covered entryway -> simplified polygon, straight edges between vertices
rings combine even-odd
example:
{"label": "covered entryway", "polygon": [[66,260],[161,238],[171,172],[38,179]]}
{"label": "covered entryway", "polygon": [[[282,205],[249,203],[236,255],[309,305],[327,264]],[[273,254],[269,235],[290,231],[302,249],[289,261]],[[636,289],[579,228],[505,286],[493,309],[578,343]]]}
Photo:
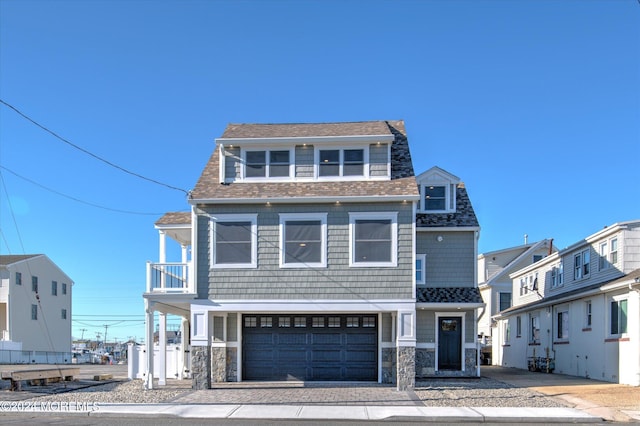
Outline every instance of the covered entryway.
{"label": "covered entryway", "polygon": [[438,317],[438,370],[461,370],[462,322],[462,317]]}
{"label": "covered entryway", "polygon": [[375,381],[378,377],[378,322],[377,315],[354,314],[350,315],[268,315],[256,314],[242,316],[242,362],[243,380],[298,380],[313,381],[334,380]]}

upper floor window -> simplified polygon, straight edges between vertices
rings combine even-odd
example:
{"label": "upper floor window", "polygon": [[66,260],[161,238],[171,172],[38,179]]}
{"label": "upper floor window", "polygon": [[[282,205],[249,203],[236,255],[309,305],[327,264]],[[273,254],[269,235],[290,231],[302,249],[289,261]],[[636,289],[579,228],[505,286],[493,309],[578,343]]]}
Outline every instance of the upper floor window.
{"label": "upper floor window", "polygon": [[290,150],[274,150],[264,151],[247,151],[245,155],[245,178],[265,178],[284,177],[288,178],[290,175]]}
{"label": "upper floor window", "polygon": [[17,285],[22,285],[22,274],[20,272],[16,272],[15,275],[16,286]]}
{"label": "upper floor window", "polygon": [[611,265],[613,265],[617,264],[618,260],[618,240],[619,239],[615,238],[611,240],[611,244],[609,256],[609,261]]}
{"label": "upper floor window", "polygon": [[328,150],[320,149],[318,156],[319,161],[318,168],[318,177],[363,176],[365,173],[364,167],[365,163],[365,149],[330,149]]}
{"label": "upper floor window", "polygon": [[257,264],[257,215],[217,215],[211,219],[210,233],[211,232],[210,240],[212,244],[211,265],[218,268],[255,268]]}
{"label": "upper floor window", "polygon": [[434,166],[417,177],[421,199],[420,204],[418,207],[419,211],[430,213],[456,212],[456,196],[458,184],[461,182],[459,178],[438,167]]}
{"label": "upper floor window", "polygon": [[390,267],[397,266],[397,213],[350,213],[350,266],[375,267],[375,266]]}
{"label": "upper floor window", "polygon": [[51,294],[55,296],[57,296],[58,285],[57,281],[52,281],[51,286]]}
{"label": "upper floor window", "polygon": [[62,294],[65,295],[67,294],[67,285],[66,283],[62,283]]}
{"label": "upper floor window", "polygon": [[424,210],[429,211],[442,211],[446,209],[446,186],[425,186],[424,191]]}
{"label": "upper floor window", "polygon": [[282,214],[280,217],[280,239],[281,252],[280,267],[322,267],[326,266],[326,235],[327,231],[326,222],[327,214]]}
{"label": "upper floor window", "polygon": [[587,249],[583,251],[574,255],[574,279],[578,279],[585,278],[589,276],[590,270],[590,251],[591,250]]}
{"label": "upper floor window", "polygon": [[36,276],[32,276],[32,291],[37,293],[38,291],[38,277]]}
{"label": "upper floor window", "polygon": [[31,307],[31,319],[33,320],[37,320],[38,318],[38,306],[34,304],[32,304]]}
{"label": "upper floor window", "polygon": [[426,284],[426,254],[416,254],[416,284]]}
{"label": "upper floor window", "polygon": [[552,267],[551,272],[551,282],[552,288],[555,287],[562,286],[563,284],[563,263],[561,260],[557,265]]}
{"label": "upper floor window", "polygon": [[500,292],[499,295],[499,311],[503,311],[511,307],[511,293],[507,292]]}

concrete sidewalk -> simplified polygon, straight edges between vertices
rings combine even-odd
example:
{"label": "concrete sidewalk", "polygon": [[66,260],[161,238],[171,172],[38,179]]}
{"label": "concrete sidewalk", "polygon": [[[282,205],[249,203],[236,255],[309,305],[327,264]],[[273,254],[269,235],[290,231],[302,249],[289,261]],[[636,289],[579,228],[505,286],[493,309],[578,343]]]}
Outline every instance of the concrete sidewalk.
{"label": "concrete sidewalk", "polygon": [[[461,407],[378,406],[261,405],[165,404],[81,404],[77,406],[73,403],[63,407],[53,406],[56,414],[67,414],[97,416],[138,417],[140,416],[213,419],[248,420],[294,420],[395,421],[436,422],[441,423],[454,422],[497,423],[600,423],[603,419],[575,409],[565,408],[477,407],[473,408]],[[44,413],[37,405],[29,407],[15,405],[14,410],[9,406],[0,407],[2,412],[27,413]]]}

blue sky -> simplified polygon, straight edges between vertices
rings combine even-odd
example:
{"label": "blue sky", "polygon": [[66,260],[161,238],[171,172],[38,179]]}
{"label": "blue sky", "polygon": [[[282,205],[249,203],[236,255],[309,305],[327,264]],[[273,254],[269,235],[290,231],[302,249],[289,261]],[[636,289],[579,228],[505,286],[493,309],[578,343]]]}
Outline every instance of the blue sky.
{"label": "blue sky", "polygon": [[[522,244],[525,232],[531,242],[550,237],[562,248],[613,223],[640,218],[638,163],[640,156],[640,4],[637,0],[441,1],[68,1],[0,0],[0,98],[61,137],[128,170],[185,190],[192,189],[212,150],[214,141],[229,122],[312,122],[405,119],[416,174],[438,165],[464,180],[482,227],[479,249],[484,252]],[[108,338],[143,337],[143,300],[146,260],[158,261],[158,236],[153,224],[163,212],[189,209],[184,193],[128,175],[83,153],[34,125],[4,105],[0,105],[0,208],[0,254],[45,253],[73,279],[73,336],[93,337],[109,325]],[[46,190],[42,186],[85,202],[79,202]]]}

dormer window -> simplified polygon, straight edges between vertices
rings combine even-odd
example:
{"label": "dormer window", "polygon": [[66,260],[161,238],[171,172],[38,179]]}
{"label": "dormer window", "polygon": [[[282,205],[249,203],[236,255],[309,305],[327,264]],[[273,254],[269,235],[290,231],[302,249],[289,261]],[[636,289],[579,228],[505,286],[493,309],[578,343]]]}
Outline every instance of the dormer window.
{"label": "dormer window", "polygon": [[418,176],[417,180],[420,188],[421,200],[419,207],[419,211],[427,213],[447,213],[456,211],[456,187],[461,182],[459,178],[437,167],[434,167]]}
{"label": "dormer window", "polygon": [[320,149],[319,154],[318,176],[323,177],[356,176],[364,176],[364,166],[365,162],[364,153],[364,149],[332,149],[328,150]]}
{"label": "dormer window", "polygon": [[290,175],[290,151],[286,150],[274,150],[266,151],[247,151],[245,157],[245,178],[268,178],[281,177],[288,178]]}

